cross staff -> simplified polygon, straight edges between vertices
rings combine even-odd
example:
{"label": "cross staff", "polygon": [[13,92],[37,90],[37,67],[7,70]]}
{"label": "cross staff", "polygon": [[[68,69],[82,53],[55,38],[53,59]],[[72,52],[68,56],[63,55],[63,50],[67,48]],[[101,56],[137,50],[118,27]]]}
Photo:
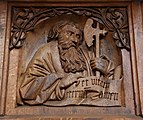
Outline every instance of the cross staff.
{"label": "cross staff", "polygon": [[[97,24],[96,28],[94,28],[92,27],[93,23],[93,20],[92,19],[88,19],[86,22],[84,29],[84,37],[86,42],[89,48],[90,47],[94,44],[93,43],[94,39],[93,38],[94,34],[96,37],[96,47],[95,45],[96,49],[96,53],[95,54],[98,59],[100,56],[100,35],[106,36],[104,35],[108,32],[104,29],[102,31],[99,26],[99,25],[98,21]],[[99,77],[100,77],[100,72],[98,71],[96,71],[96,76]]]}

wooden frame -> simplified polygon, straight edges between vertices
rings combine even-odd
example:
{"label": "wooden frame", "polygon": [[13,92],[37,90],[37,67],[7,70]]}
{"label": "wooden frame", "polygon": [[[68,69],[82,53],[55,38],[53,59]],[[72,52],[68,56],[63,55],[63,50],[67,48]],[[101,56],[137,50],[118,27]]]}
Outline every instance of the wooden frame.
{"label": "wooden frame", "polygon": [[[141,15],[141,9],[138,8],[139,5],[135,3],[136,4],[129,2],[124,2],[118,1],[120,2],[116,2],[112,3],[112,6],[119,6],[117,7],[123,6],[127,7],[128,11],[128,15],[129,27],[130,38],[131,52],[127,52],[126,50],[122,50],[123,67],[124,75],[125,102],[125,106],[123,107],[111,107],[107,108],[103,107],[86,107],[82,106],[76,107],[77,106],[67,107],[62,107],[54,108],[56,107],[36,106],[17,106],[16,103],[16,93],[18,73],[20,53],[22,51],[19,49],[15,49],[9,52],[9,41],[10,37],[11,21],[11,10],[12,6],[39,6],[38,3],[33,3],[27,4],[20,2],[19,3],[15,2],[9,2],[8,5],[7,31],[6,35],[5,44],[5,56],[4,61],[2,89],[1,108],[1,112],[2,114],[11,115],[29,115],[44,116],[46,115],[50,117],[51,116],[69,116],[73,117],[82,116],[89,116],[91,117],[107,115],[141,115],[143,110],[143,106],[141,106],[143,103],[141,96],[142,96],[142,89],[141,85],[143,84],[142,79],[142,75],[141,71],[143,71],[141,67],[140,66],[142,65],[141,52],[136,52],[138,51],[142,51],[141,43],[143,42],[142,40],[143,34],[140,34],[140,37],[137,36],[138,31],[142,31],[143,27],[141,28],[137,27],[143,25],[142,21],[138,21],[138,17],[142,16]],[[73,3],[51,2],[44,2],[39,5],[42,6],[111,6],[111,2],[103,3],[97,3],[91,0],[91,1],[87,3],[85,1],[81,1],[84,3],[77,3],[74,1],[70,1]],[[133,9],[139,10],[135,13]]]}

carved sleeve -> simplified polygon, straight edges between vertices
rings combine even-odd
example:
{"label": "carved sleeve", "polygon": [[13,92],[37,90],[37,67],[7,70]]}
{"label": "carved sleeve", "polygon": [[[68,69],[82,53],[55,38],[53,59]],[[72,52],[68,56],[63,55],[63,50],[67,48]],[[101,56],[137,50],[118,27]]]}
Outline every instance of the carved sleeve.
{"label": "carved sleeve", "polygon": [[61,75],[57,73],[55,69],[53,64],[52,63],[52,57],[51,53],[47,53],[43,54],[38,54],[39,56],[37,57],[37,53],[33,58],[33,59],[30,64],[27,68],[26,72],[21,76],[22,80],[22,83],[20,89],[20,93],[23,101],[28,104],[41,104],[48,100],[61,100],[64,94],[64,90],[61,90],[59,86],[61,78]]}

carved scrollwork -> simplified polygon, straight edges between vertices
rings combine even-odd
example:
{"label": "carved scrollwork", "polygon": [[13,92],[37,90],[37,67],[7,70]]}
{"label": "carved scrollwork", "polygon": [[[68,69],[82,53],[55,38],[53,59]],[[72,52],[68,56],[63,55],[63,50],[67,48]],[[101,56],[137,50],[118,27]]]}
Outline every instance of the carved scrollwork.
{"label": "carved scrollwork", "polygon": [[115,41],[117,46],[121,48],[125,48],[124,47],[129,50],[130,48],[129,43],[128,28],[127,19],[127,15],[126,11],[121,10],[117,9],[108,9],[104,12],[106,13],[104,15],[103,13],[104,19],[103,21],[108,28],[109,30],[113,32],[113,37]]}
{"label": "carved scrollwork", "polygon": [[128,29],[127,12],[126,8],[122,9],[118,8],[98,8],[78,7],[62,7],[48,8],[32,7],[22,8],[14,7],[13,10],[12,26],[11,33],[10,46],[10,50],[12,50],[14,48],[18,48],[22,47],[24,41],[28,32],[34,29],[35,26],[42,21],[46,19],[65,14],[73,14],[81,16],[85,16],[96,20],[98,21],[107,27],[109,31],[111,31],[113,34],[113,39],[115,40],[116,44],[119,48],[124,48],[128,50],[130,49],[129,40]]}

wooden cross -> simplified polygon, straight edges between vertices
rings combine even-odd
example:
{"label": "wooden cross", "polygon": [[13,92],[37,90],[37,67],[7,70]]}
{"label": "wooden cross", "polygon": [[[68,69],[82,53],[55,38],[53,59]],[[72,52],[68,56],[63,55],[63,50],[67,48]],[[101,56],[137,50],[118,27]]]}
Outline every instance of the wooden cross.
{"label": "wooden cross", "polygon": [[[94,28],[92,27],[93,23],[93,20],[92,19],[88,19],[86,22],[84,29],[84,37],[87,44],[89,48],[90,47],[94,44],[93,43],[94,39],[93,38],[94,34],[96,37],[96,43],[95,48],[96,46],[96,51],[95,55],[98,59],[100,56],[100,35],[106,36],[104,35],[108,32],[104,29],[102,31],[99,26],[99,25],[98,21],[97,24],[96,28]],[[99,77],[100,77],[100,72],[98,71],[96,71],[96,76]]]}

